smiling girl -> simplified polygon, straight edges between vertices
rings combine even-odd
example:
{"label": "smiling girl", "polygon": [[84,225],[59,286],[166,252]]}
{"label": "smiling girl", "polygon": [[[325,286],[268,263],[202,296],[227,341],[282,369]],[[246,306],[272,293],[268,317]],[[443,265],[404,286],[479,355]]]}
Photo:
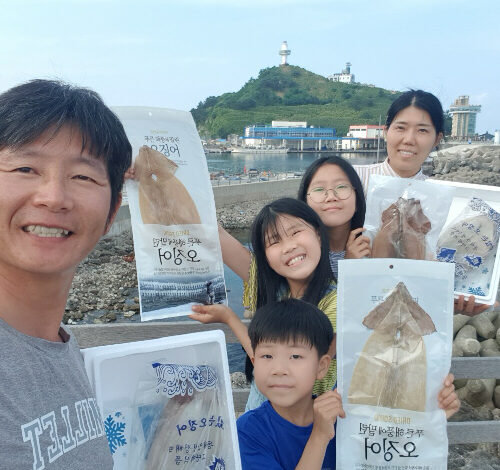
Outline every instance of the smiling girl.
{"label": "smiling girl", "polygon": [[[298,298],[318,306],[327,316],[335,331],[336,321],[336,288],[329,262],[328,237],[326,229],[317,214],[303,202],[292,198],[283,198],[266,205],[257,216],[252,226],[251,233],[252,253],[223,230],[221,239],[226,234],[227,238],[221,240],[224,262],[245,281],[244,304],[251,313],[270,302],[287,298]],[[193,306],[192,318],[203,323],[225,322],[234,332],[249,356],[253,356],[246,327],[231,309],[223,305]],[[325,377],[316,383],[313,393],[320,394],[332,388],[336,381],[336,361],[332,360],[330,367]],[[266,398],[252,384],[247,409],[252,409],[261,404]],[[333,358],[335,354],[335,339],[328,351]],[[251,364],[247,361],[247,377],[251,380]]]}
{"label": "smiling girl", "polygon": [[318,214],[328,231],[330,264],[335,277],[338,278],[338,260],[346,258],[361,258],[370,255],[370,241],[368,237],[362,235],[366,208],[362,184],[352,165],[341,157],[336,156],[332,157],[323,157],[316,160],[308,167],[302,179],[298,193],[298,199],[304,201]]}

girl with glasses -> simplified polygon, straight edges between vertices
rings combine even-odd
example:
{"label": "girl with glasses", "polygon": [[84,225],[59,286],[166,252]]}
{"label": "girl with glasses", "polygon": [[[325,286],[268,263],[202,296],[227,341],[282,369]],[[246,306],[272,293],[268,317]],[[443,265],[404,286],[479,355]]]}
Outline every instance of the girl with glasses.
{"label": "girl with glasses", "polygon": [[304,201],[317,213],[328,230],[329,242],[329,253],[331,268],[336,279],[338,276],[338,260],[346,258],[361,258],[370,255],[370,239],[362,234],[366,208],[365,200],[361,181],[353,167],[347,161],[340,157],[323,157],[316,160],[308,167],[302,179],[297,198]]}

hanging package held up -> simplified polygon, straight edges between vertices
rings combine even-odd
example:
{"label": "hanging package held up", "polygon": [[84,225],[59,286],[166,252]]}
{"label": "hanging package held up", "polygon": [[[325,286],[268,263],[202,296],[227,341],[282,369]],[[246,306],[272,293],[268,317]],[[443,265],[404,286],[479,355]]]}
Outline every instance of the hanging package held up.
{"label": "hanging package held up", "polygon": [[435,259],[435,250],[437,239],[446,219],[453,195],[453,188],[433,185],[425,182],[379,175],[371,175],[367,195],[367,207],[365,223],[366,233],[372,240],[372,258],[378,258]]}
{"label": "hanging package held up", "polygon": [[466,300],[473,294],[475,303],[490,305],[495,303],[498,288],[500,281],[500,246],[498,229],[500,225],[500,188],[495,186],[482,185],[431,179],[428,182],[436,187],[448,186],[453,188],[454,192],[453,200],[444,226],[440,235],[436,249],[436,256],[439,261],[455,263],[455,297],[463,295]]}
{"label": "hanging package held up", "polygon": [[97,403],[103,414],[103,426],[113,458],[115,470],[205,470],[210,468],[218,470],[241,469],[233,404],[224,336],[220,330],[144,341],[92,348],[83,351],[87,373],[96,393]]}
{"label": "hanging package held up", "polygon": [[143,108],[121,107],[115,109],[123,123],[133,147],[135,179],[126,181],[126,189],[130,209],[134,242],[142,320],[150,320],[189,314],[192,304],[226,303],[226,295],[214,200],[205,156],[191,113],[159,108]]}
{"label": "hanging package held up", "polygon": [[[453,301],[453,267],[444,263],[398,259],[380,259],[376,260],[342,260],[339,264],[337,339],[338,389],[342,397],[346,418],[337,421],[337,470],[388,470],[409,468],[410,464],[433,470],[446,470],[448,449],[445,413],[438,408],[437,397],[451,364]],[[360,295],[359,285],[366,286]]]}

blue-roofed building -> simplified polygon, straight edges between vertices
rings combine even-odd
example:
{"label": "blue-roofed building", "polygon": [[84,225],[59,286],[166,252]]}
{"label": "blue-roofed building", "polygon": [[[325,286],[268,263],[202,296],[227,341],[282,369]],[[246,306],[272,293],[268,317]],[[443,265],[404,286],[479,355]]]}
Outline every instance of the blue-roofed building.
{"label": "blue-roofed building", "polygon": [[295,150],[310,150],[333,149],[337,148],[338,142],[341,138],[337,137],[335,128],[328,128],[307,126],[307,122],[283,121],[273,121],[271,125],[260,125],[258,124],[245,127],[244,136],[240,136],[241,146],[246,147],[255,148],[266,147],[285,148]]}

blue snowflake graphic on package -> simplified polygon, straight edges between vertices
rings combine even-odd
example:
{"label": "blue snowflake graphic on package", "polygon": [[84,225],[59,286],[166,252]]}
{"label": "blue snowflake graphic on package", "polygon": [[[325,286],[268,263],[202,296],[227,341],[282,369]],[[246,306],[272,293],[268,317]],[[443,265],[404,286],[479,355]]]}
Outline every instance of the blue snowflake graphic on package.
{"label": "blue snowflake graphic on package", "polygon": [[173,364],[153,363],[152,366],[156,372],[157,382],[156,392],[160,394],[164,394],[171,398],[178,395],[184,396],[186,395],[191,396],[195,390],[200,391],[216,388],[218,380],[217,374],[214,368],[206,365],[194,366]]}
{"label": "blue snowflake graphic on package", "polygon": [[122,413],[116,412],[113,417],[110,413],[104,422],[104,427],[110,450],[113,455],[116,452],[117,448],[124,446],[127,444],[124,434],[126,423],[122,421],[123,417]]}
{"label": "blue snowflake graphic on package", "polygon": [[211,470],[225,470],[226,468],[226,466],[224,460],[221,458],[214,457],[212,462],[211,465],[209,465],[208,469]]}
{"label": "blue snowflake graphic on package", "polygon": [[469,293],[476,296],[483,296],[487,295],[485,293],[480,286],[476,286],[478,287],[469,287],[468,289],[468,293]]}

